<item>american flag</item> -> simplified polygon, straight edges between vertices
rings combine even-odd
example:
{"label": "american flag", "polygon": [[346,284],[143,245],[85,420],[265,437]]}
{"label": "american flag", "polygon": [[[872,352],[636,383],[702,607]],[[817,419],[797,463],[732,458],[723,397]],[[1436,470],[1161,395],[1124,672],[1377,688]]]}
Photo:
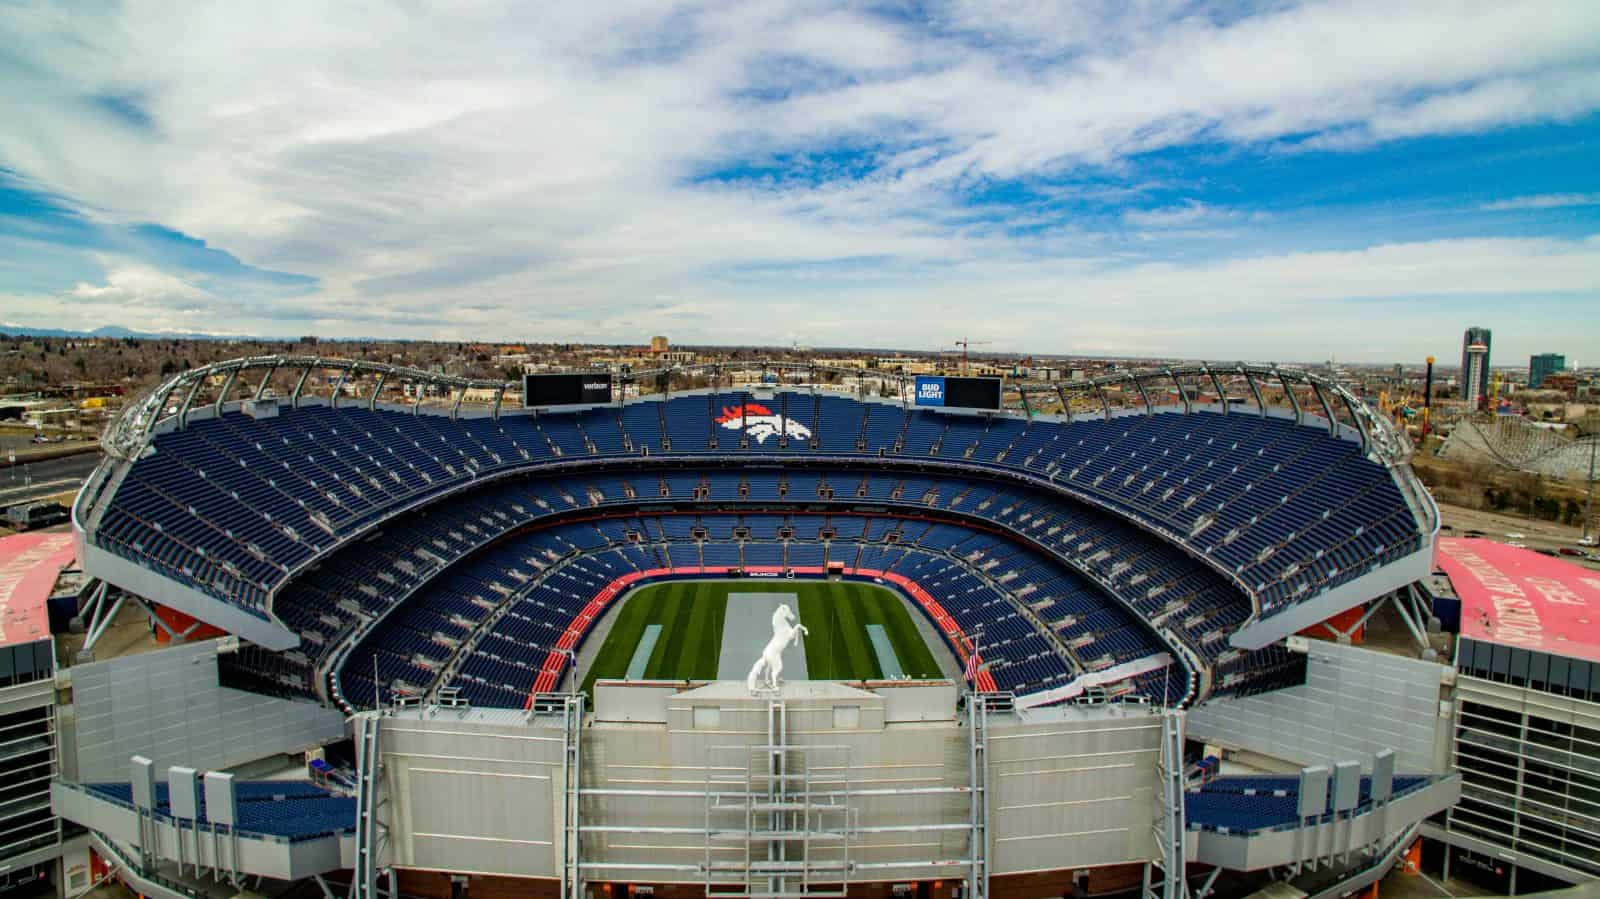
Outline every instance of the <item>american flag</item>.
{"label": "american flag", "polygon": [[980,659],[975,646],[968,656],[964,672],[965,679],[969,681],[975,681],[979,672]]}

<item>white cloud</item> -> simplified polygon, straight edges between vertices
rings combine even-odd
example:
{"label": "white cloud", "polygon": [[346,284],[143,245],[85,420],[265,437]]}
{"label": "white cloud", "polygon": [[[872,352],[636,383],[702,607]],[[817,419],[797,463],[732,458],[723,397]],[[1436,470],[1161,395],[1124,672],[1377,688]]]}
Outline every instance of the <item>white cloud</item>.
{"label": "white cloud", "polygon": [[253,314],[250,306],[237,298],[210,292],[193,276],[165,271],[143,263],[118,257],[98,256],[97,260],[105,271],[102,282],[82,281],[54,295],[2,298],[13,322],[24,326],[91,330],[110,324],[148,332],[177,331],[222,334],[246,333],[238,324],[241,316]]}
{"label": "white cloud", "polygon": [[[1017,238],[950,197],[950,188],[994,178],[1118,171],[1133,154],[1190,143],[1339,142],[1352,146],[1419,134],[1461,133],[1532,121],[1562,121],[1600,108],[1600,57],[1588,0],[1517,3],[1277,3],[1226,20],[1184,2],[936,4],[926,25],[870,16],[841,4],[793,0],[758,6],[681,3],[352,6],[299,0],[265,7],[136,2],[64,13],[53,3],[7,7],[0,40],[19,61],[0,82],[0,163],[116,222],[155,222],[201,238],[254,266],[317,276],[321,290],[295,298],[247,296],[188,275],[109,263],[107,280],[25,300],[31,317],[103,315],[125,325],[128,309],[209,330],[633,340],[658,329],[688,339],[761,342],[792,330],[811,343],[948,343],[947,322],[983,321],[1020,347],[1051,349],[1039,336],[1104,349],[1235,337],[1246,347],[1284,304],[1326,304],[1296,312],[1308,321],[1340,303],[1375,296],[1430,297],[1597,289],[1590,244],[1395,244],[1350,254],[1247,254],[1247,259],[1160,264],[1081,226]],[[692,180],[725,160],[826,153],[841,145],[865,147],[883,166],[862,179],[715,185]],[[1151,232],[1253,224],[1252,218],[1198,202],[1128,211],[1122,225]],[[111,121],[85,98],[98,92],[137,97],[155,125],[149,132]],[[1195,338],[1218,307],[1263,317],[1215,338]],[[994,322],[996,301],[1016,303],[1016,322]],[[1472,267],[1486,253],[1502,267]]]}
{"label": "white cloud", "polygon": [[1217,207],[1193,200],[1188,200],[1180,204],[1152,209],[1129,209],[1122,214],[1123,222],[1139,228],[1162,229],[1183,228],[1232,220],[1238,217],[1237,211]]}
{"label": "white cloud", "polygon": [[[792,340],[819,346],[898,346],[942,348],[958,336],[989,340],[1002,349],[1039,352],[1313,361],[1332,355],[1351,361],[1444,356],[1464,325],[1482,318],[1496,327],[1496,350],[1504,359],[1540,350],[1554,333],[1581,345],[1588,305],[1600,291],[1599,235],[1586,239],[1477,239],[1388,244],[1357,250],[1273,254],[1211,262],[1118,264],[1070,257],[1041,262],[977,260],[936,274],[922,269],[894,277],[853,277],[831,270],[725,282],[638,280],[638,272],[620,263],[608,288],[571,269],[495,278],[473,286],[472,297],[442,304],[421,298],[351,308],[344,333],[403,333],[442,339],[511,339],[637,341],[647,334],[692,335],[694,341],[759,345]],[[136,279],[117,275],[89,291],[96,303],[71,294],[29,301],[19,325],[92,328],[112,321],[141,329],[263,333],[274,326],[270,306],[234,307],[224,314],[161,300],[137,304],[131,319],[124,298],[186,292],[183,285],[145,272]],[[1516,319],[1492,318],[1508,297],[1541,297],[1543,302],[1518,302]],[[311,310],[305,318],[328,327],[345,320]],[[530,289],[547,298],[536,306],[519,304]],[[101,291],[121,290],[114,301],[99,302]],[[639,288],[629,303],[611,297]],[[981,302],[988,313],[972,316],[973,302]]]}
{"label": "white cloud", "polygon": [[1484,211],[1506,211],[1546,209],[1600,205],[1600,193],[1559,193],[1518,197],[1482,204],[1479,208]]}
{"label": "white cloud", "polygon": [[136,307],[162,307],[191,308],[200,303],[217,299],[213,294],[184,279],[145,265],[127,263],[111,268],[106,275],[106,282],[99,286],[81,282],[68,292],[69,297],[98,304],[121,305]]}

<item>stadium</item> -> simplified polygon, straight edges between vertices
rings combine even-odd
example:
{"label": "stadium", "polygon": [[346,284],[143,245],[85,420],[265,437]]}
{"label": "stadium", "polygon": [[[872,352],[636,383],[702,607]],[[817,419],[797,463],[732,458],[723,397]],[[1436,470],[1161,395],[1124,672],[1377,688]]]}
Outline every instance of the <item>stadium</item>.
{"label": "stadium", "polygon": [[[1249,364],[1194,364],[1049,385],[755,362],[611,375],[528,375],[524,384],[472,381],[364,361],[282,356],[234,360],[178,373],[128,408],[104,439],[105,459],[76,498],[71,523],[89,586],[81,599],[86,651],[55,679],[65,714],[51,811],[85,830],[96,860],[146,896],[232,895],[245,884],[262,893],[379,895],[704,896],[1244,896],[1278,883],[1300,895],[1339,896],[1370,888],[1463,793],[1444,712],[1455,673],[1426,650],[1389,654],[1351,644],[1376,613],[1398,617],[1423,645],[1440,624],[1419,585],[1433,580],[1439,512],[1408,466],[1407,440],[1341,385],[1302,370]],[[95,654],[109,623],[130,603],[146,608],[165,648],[123,658]],[[777,606],[791,606],[805,636],[784,652],[781,686],[750,689]],[[302,759],[300,778],[266,772],[283,757]]]}

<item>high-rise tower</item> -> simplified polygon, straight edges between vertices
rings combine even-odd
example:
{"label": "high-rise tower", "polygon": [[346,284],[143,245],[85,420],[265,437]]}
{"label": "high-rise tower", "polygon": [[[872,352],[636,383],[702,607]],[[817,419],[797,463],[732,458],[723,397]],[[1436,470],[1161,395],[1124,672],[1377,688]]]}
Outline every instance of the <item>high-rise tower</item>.
{"label": "high-rise tower", "polygon": [[[1461,395],[1465,397],[1475,395],[1480,406],[1489,393],[1489,378],[1491,339],[1491,332],[1488,328],[1473,326],[1466,329],[1463,338],[1461,364]],[[1475,345],[1481,345],[1483,349],[1480,369],[1478,370],[1475,389],[1468,384],[1469,358],[1469,349]]]}

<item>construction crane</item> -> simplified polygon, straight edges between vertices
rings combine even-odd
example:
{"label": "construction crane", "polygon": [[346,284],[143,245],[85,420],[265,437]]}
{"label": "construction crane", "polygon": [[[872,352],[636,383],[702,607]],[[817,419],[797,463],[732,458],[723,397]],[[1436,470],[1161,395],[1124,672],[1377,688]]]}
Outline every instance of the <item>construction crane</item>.
{"label": "construction crane", "polygon": [[964,338],[955,341],[954,345],[961,347],[961,354],[960,369],[963,374],[966,374],[968,370],[968,350],[970,346],[980,346],[989,344],[991,341],[972,341]]}

